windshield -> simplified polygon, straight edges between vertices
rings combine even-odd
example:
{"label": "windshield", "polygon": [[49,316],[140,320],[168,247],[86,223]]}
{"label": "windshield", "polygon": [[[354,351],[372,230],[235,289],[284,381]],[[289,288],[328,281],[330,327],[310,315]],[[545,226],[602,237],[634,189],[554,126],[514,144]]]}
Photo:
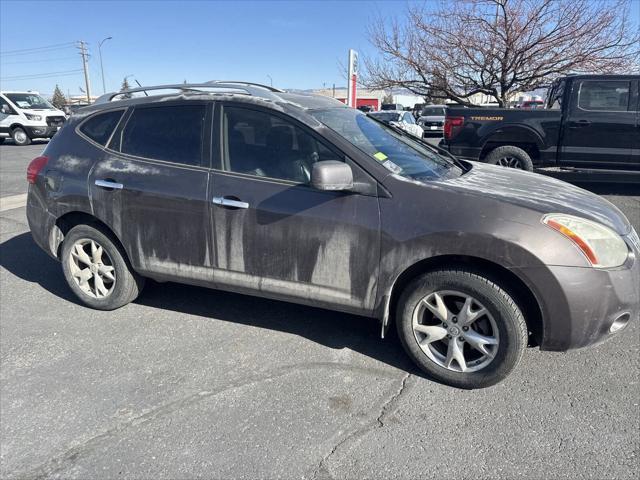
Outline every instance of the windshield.
{"label": "windshield", "polygon": [[38,94],[28,93],[10,93],[5,95],[17,106],[22,109],[53,109],[54,107],[48,102]]}
{"label": "windshield", "polygon": [[418,142],[397,133],[356,110],[344,108],[329,109],[310,111],[311,115],[371,157],[393,173],[418,181],[423,181],[441,178],[457,177],[463,173],[461,169],[443,157],[433,152]]}
{"label": "windshield", "polygon": [[424,108],[421,114],[423,116],[445,116],[445,112],[444,108],[440,107],[436,107],[436,108]]}
{"label": "windshield", "polygon": [[377,112],[369,114],[377,118],[382,121],[389,122],[394,121],[398,121],[399,119],[399,114],[394,112]]}

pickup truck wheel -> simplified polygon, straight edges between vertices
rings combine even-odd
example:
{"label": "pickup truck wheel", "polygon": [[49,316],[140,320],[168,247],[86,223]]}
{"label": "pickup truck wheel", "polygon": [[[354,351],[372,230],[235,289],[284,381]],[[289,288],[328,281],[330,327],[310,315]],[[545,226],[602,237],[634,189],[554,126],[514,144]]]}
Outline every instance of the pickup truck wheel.
{"label": "pickup truck wheel", "polygon": [[405,290],[399,299],[396,320],[399,336],[407,353],[421,369],[434,379],[448,385],[468,389],[489,387],[503,380],[518,364],[527,345],[528,333],[523,315],[518,306],[508,293],[496,283],[478,272],[463,270],[437,270],[426,274],[413,281]]}
{"label": "pickup truck wheel", "polygon": [[61,260],[64,276],[71,289],[80,300],[89,307],[101,310],[113,310],[123,306],[137,298],[144,285],[144,278],[135,273],[131,267],[121,246],[106,233],[91,225],[79,225],[72,228],[65,237],[62,248]]}
{"label": "pickup truck wheel", "polygon": [[26,146],[31,144],[31,139],[23,128],[17,127],[12,130],[12,137],[16,145],[22,146]]}
{"label": "pickup truck wheel", "polygon": [[515,168],[529,171],[533,171],[533,163],[527,152],[520,148],[515,146],[508,145],[495,148],[486,156],[485,161],[490,164],[504,166],[510,168]]}

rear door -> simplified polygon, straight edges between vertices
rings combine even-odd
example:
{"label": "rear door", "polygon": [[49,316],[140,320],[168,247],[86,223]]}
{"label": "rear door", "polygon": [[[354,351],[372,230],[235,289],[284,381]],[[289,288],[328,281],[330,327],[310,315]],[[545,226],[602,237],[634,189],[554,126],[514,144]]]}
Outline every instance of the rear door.
{"label": "rear door", "polygon": [[[228,289],[359,313],[371,311],[375,299],[380,251],[378,197],[352,193],[314,190],[309,184],[313,163],[323,160],[348,160],[309,129],[284,114],[255,106],[224,104],[217,116],[222,139],[219,151],[219,162],[211,178],[212,225],[215,242],[215,282]],[[355,181],[374,182],[365,172],[352,164]]]}
{"label": "rear door", "polygon": [[128,113],[112,137],[105,157],[96,164],[89,177],[93,207],[97,217],[103,220],[115,231],[128,253],[134,268],[153,277],[165,279],[182,279],[207,284],[212,283],[209,228],[208,167],[211,106],[205,102],[189,101],[185,102],[167,102],[137,106]]}
{"label": "rear door", "polygon": [[632,82],[628,80],[585,80],[574,80],[567,114],[563,128],[562,145],[560,151],[560,164],[573,167],[611,169],[638,169],[633,160],[632,149],[638,133],[635,106],[631,104]]}

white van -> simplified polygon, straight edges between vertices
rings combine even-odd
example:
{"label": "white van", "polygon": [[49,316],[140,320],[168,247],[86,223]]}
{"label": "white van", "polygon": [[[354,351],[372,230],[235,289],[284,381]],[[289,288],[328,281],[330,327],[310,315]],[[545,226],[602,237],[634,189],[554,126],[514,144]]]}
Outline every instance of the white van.
{"label": "white van", "polygon": [[66,118],[64,112],[56,108],[36,92],[29,91],[23,92],[8,92],[2,91],[0,95],[0,144],[8,138],[12,138],[17,145],[29,145],[34,138],[51,138],[64,123]]}

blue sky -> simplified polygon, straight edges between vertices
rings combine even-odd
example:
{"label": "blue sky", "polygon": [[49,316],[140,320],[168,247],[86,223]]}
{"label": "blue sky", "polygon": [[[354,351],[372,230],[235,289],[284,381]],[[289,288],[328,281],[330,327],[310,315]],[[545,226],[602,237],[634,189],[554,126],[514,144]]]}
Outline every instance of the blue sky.
{"label": "blue sky", "polygon": [[371,48],[366,39],[367,22],[372,21],[378,14],[387,15],[403,11],[407,1],[209,1],[71,2],[22,2],[1,0],[0,5],[0,52],[9,52],[0,56],[0,73],[2,89],[33,89],[49,95],[57,82],[65,93],[77,94],[84,81],[80,72],[48,78],[22,79],[5,79],[24,75],[71,71],[83,67],[77,49],[70,45],[49,50],[26,53],[10,53],[15,50],[62,44],[79,40],[88,41],[91,55],[90,74],[93,93],[102,93],[97,43],[105,37],[112,36],[102,47],[107,90],[118,90],[125,75],[132,75],[144,85],[187,81],[194,82],[216,79],[248,80],[268,84],[271,75],[274,86],[286,88],[311,88],[345,84],[338,62],[346,63],[348,48],[354,48],[363,53]]}

